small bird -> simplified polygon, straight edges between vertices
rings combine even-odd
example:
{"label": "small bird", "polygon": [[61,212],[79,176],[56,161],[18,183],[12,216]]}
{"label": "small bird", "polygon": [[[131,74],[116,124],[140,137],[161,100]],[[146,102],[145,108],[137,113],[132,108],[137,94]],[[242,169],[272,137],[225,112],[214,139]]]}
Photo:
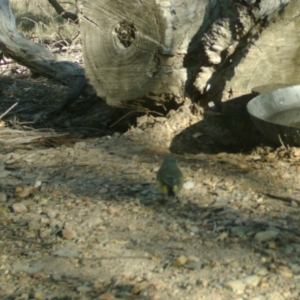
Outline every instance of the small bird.
{"label": "small bird", "polygon": [[173,198],[178,194],[181,189],[183,185],[183,175],[177,164],[175,159],[171,157],[166,157],[168,158],[165,158],[159,170],[158,169],[156,180],[157,178],[158,189],[160,190],[164,197],[173,197]]}

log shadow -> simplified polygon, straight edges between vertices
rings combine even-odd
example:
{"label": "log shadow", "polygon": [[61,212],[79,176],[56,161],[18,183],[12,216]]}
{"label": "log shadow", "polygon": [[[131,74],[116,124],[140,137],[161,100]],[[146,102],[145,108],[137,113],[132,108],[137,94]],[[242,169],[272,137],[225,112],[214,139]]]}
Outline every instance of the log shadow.
{"label": "log shadow", "polygon": [[203,120],[187,128],[174,137],[169,150],[174,153],[189,153],[193,154],[202,153],[208,153],[213,154],[221,152],[239,153],[240,152],[248,152],[260,145],[274,146],[266,140],[254,125],[249,114],[248,114],[246,106],[250,100],[256,96],[256,94],[247,94],[222,103],[222,110],[220,113],[210,109],[205,109]]}

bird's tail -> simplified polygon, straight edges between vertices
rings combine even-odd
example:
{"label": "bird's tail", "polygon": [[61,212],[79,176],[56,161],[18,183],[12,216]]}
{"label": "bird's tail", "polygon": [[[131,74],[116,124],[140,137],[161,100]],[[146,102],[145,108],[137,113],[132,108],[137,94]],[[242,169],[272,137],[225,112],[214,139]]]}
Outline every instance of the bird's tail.
{"label": "bird's tail", "polygon": [[175,197],[175,194],[173,186],[168,186],[167,189],[168,197]]}

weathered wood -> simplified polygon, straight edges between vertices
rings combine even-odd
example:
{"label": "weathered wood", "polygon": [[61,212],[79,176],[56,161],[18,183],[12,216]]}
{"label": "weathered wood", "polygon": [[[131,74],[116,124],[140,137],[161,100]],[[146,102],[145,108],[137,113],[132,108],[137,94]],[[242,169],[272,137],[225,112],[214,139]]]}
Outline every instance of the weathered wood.
{"label": "weathered wood", "polygon": [[129,0],[125,2],[120,0],[79,0],[78,6],[87,76],[99,95],[107,100],[110,105],[127,107],[140,106],[166,105],[183,102],[184,95],[188,95],[196,100],[200,100],[204,98],[208,101],[214,101],[219,107],[224,100],[250,93],[253,87],[274,82],[286,83],[299,82],[300,78],[297,65],[299,54],[299,0],[224,0],[220,1],[200,0],[147,0],[143,1]]}
{"label": "weathered wood", "polygon": [[[161,105],[168,105],[166,99],[171,103],[181,103],[185,94],[185,86],[189,76],[184,63],[184,58],[192,38],[196,35],[202,23],[204,16],[203,12],[210,1],[206,0],[172,1],[174,6],[170,7],[170,1],[163,0],[159,1],[150,0],[142,1],[129,0],[125,2],[120,0],[92,1],[78,1],[78,6],[86,71],[89,79],[100,97],[105,98],[110,105],[122,107],[135,107]],[[125,46],[124,37],[128,37],[129,43]]]}
{"label": "weathered wood", "polygon": [[[28,68],[34,73],[47,77],[54,78],[71,87],[79,81],[82,88],[85,83],[85,79],[84,70],[76,64],[65,60],[61,57],[50,52],[46,47],[40,44],[36,44],[27,39],[20,33],[18,31],[16,27],[15,17],[12,11],[8,0],[0,0],[0,49],[5,55],[10,57]],[[63,100],[64,107],[68,102],[73,100],[80,95],[81,91],[77,91],[77,95],[72,92],[65,96]]]}
{"label": "weathered wood", "polygon": [[[299,38],[300,30],[300,2],[296,0],[290,1],[261,1],[261,4],[253,12],[255,17],[254,22],[250,22],[248,26],[242,26],[249,32],[240,39],[231,44],[235,46],[230,56],[226,59],[222,59],[220,64],[211,72],[206,80],[201,81],[201,71],[198,75],[203,88],[208,88],[208,98],[220,106],[223,101],[249,93],[257,86],[275,84],[289,85],[300,83],[300,74],[298,71],[298,67],[300,59],[300,42]],[[230,45],[226,51],[232,47]]]}

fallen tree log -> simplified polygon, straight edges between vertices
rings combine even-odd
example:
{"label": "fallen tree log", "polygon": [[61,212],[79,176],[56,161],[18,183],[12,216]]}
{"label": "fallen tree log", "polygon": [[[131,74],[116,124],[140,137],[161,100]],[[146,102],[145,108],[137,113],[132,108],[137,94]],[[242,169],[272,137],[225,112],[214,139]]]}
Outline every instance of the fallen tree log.
{"label": "fallen tree log", "polygon": [[300,31],[300,4],[298,0],[226,0],[220,1],[200,0],[181,0],[169,1],[161,0],[129,1],[113,0],[78,0],[78,7],[83,46],[86,74],[100,97],[105,98],[109,105],[137,109],[145,107],[162,106],[166,107],[182,103],[186,95],[196,101],[214,101],[217,106],[221,106],[222,101],[249,93],[255,86],[277,82],[290,84],[300,82],[298,67],[300,56],[300,42],[298,38]]}

